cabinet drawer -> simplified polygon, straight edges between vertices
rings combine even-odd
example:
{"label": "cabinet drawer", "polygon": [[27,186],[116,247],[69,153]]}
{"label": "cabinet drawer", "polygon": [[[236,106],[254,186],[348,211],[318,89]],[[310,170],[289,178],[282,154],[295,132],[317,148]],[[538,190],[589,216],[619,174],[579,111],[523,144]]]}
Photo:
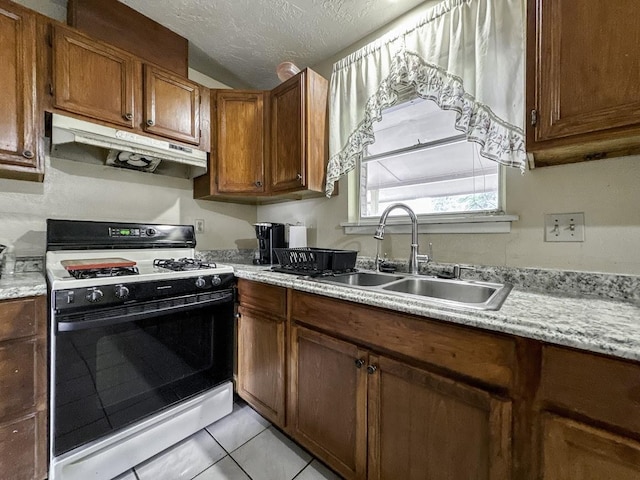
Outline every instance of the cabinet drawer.
{"label": "cabinet drawer", "polygon": [[36,324],[37,312],[35,299],[4,301],[0,303],[0,341],[35,335],[36,331]]}
{"label": "cabinet drawer", "polygon": [[0,423],[0,472],[3,479],[20,480],[26,480],[41,479],[46,477],[46,416],[42,413],[37,413],[5,423]]}
{"label": "cabinet drawer", "polygon": [[33,409],[36,405],[35,374],[37,347],[35,339],[22,342],[13,342],[0,345],[0,397],[0,421],[10,415]]}
{"label": "cabinet drawer", "polygon": [[283,317],[286,316],[286,288],[240,279],[238,282],[239,300],[240,304],[271,315]]}
{"label": "cabinet drawer", "polygon": [[514,374],[513,369],[516,364],[516,351],[515,340],[500,336],[393,312],[379,308],[363,306],[352,303],[294,291],[292,295],[292,319],[347,338],[369,347],[406,356],[450,370],[492,385],[509,388],[514,385]]}
{"label": "cabinet drawer", "polygon": [[545,346],[543,352],[540,393],[541,400],[601,421],[640,433],[640,365],[635,363],[611,359],[561,348]]}

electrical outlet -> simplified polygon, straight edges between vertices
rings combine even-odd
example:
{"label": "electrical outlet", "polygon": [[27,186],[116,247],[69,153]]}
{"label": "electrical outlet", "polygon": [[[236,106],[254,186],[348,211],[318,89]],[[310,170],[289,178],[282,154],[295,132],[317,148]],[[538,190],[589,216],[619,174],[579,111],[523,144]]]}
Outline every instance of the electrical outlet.
{"label": "electrical outlet", "polygon": [[584,213],[569,213],[565,214],[545,214],[545,242],[583,242],[585,237],[585,230]]}
{"label": "electrical outlet", "polygon": [[205,223],[204,219],[195,219],[195,232],[198,233],[204,233],[205,231]]}

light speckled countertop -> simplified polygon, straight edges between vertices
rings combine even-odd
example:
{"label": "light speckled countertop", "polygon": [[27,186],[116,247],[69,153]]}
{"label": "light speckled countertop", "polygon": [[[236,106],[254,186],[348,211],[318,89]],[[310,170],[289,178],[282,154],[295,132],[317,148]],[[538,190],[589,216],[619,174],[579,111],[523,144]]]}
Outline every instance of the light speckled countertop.
{"label": "light speckled countertop", "polygon": [[0,279],[0,300],[16,298],[22,298],[41,295],[46,295],[47,290],[45,277],[40,273],[21,273],[12,275],[3,275]]}
{"label": "light speckled countertop", "polygon": [[270,272],[269,267],[233,264],[237,277],[271,284],[335,298],[432,318],[469,326],[516,335],[551,343],[624,358],[640,361],[640,304],[596,298],[577,297],[527,292],[518,287],[514,288],[499,311],[482,311],[447,308],[422,299],[409,299],[388,294],[317,282],[293,275]]}
{"label": "light speckled countertop", "polygon": [[[437,319],[453,323],[506,333],[585,350],[640,361],[640,304],[606,299],[527,292],[516,285],[499,311],[458,310],[441,306],[422,299],[409,300],[405,297],[316,282],[293,275],[271,272],[269,267],[240,264],[232,264],[238,277],[325,296]],[[0,277],[0,300],[41,295],[46,295],[46,281],[42,274],[28,273]]]}

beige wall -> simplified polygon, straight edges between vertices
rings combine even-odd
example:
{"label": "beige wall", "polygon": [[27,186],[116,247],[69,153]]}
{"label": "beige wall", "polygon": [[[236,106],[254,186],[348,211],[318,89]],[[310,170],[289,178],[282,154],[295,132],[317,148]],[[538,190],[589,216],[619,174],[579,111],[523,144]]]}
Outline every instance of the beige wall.
{"label": "beige wall", "polygon": [[[520,220],[513,223],[511,234],[478,234],[420,235],[421,250],[426,252],[426,244],[431,241],[436,261],[504,266],[533,267],[588,271],[640,274],[640,157],[636,156],[537,169],[522,175],[516,169],[508,169],[506,201],[508,213],[519,214]],[[376,241],[369,235],[344,235],[339,223],[347,220],[347,181],[340,181],[341,194],[338,198],[311,200],[258,207],[259,221],[305,222],[311,227],[309,236],[310,244],[325,247],[358,249],[361,255],[372,256],[376,254]],[[544,213],[584,212],[586,226],[585,241],[580,243],[544,243]],[[316,71],[330,79],[333,63],[424,11],[435,2],[427,2],[400,19],[314,67]],[[393,234],[386,237],[382,249],[392,258],[404,258],[408,257],[410,235]]]}

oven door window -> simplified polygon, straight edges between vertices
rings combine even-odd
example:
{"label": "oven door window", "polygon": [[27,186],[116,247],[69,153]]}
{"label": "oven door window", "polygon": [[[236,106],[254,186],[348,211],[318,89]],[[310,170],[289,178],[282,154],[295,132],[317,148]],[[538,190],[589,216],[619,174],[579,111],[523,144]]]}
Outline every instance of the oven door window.
{"label": "oven door window", "polygon": [[162,314],[142,320],[69,332],[58,332],[55,337],[55,349],[54,428],[55,432],[54,453],[57,455],[115,431],[226,381],[232,378],[233,332],[233,303],[227,302],[220,305],[171,314]]}

